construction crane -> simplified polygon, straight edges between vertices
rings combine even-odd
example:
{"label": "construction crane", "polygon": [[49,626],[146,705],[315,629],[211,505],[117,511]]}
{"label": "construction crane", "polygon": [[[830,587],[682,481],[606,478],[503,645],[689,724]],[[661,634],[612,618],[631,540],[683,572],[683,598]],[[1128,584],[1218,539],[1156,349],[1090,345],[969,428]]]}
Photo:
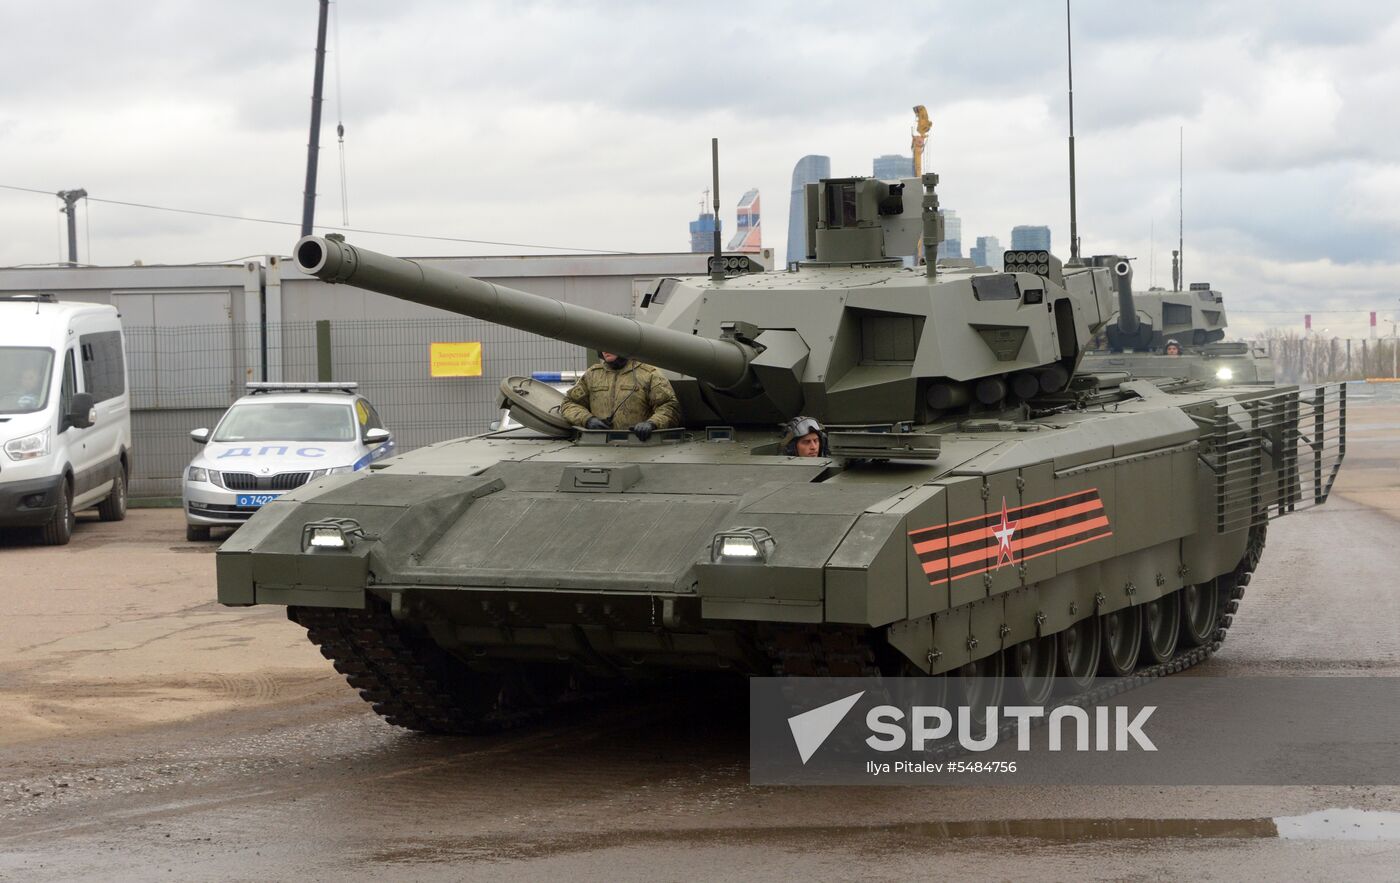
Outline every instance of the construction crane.
{"label": "construction crane", "polygon": [[920,177],[923,172],[923,155],[928,133],[931,128],[931,123],[924,105],[916,105],[912,109],[916,117],[916,127],[911,133],[911,147],[913,155],[913,168],[915,177]]}

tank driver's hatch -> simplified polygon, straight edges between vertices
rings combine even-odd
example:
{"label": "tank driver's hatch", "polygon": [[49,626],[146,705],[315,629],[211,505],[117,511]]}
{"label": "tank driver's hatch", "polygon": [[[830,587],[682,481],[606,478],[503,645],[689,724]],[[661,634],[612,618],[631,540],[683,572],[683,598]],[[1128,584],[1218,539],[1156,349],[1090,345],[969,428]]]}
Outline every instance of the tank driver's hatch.
{"label": "tank driver's hatch", "polygon": [[512,418],[521,424],[549,436],[568,437],[574,428],[562,414],[562,407],[565,401],[565,394],[546,383],[529,377],[512,376],[504,379],[500,385],[501,400],[499,406],[508,408]]}

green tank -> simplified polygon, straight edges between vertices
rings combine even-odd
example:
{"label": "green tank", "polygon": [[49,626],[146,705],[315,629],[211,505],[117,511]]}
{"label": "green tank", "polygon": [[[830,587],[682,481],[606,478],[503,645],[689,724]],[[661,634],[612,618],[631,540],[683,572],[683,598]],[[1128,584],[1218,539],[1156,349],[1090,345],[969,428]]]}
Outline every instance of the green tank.
{"label": "green tank", "polygon": [[[942,234],[934,174],[903,182],[836,178],[808,186],[807,260],[788,272],[748,272],[741,257],[712,258],[709,277],[659,280],[632,318],[616,317],[355,247],[337,239],[303,238],[294,249],[299,268],[315,276],[652,363],[666,372],[683,407],[684,426],[639,439],[626,430],[578,430],[560,417],[561,393],[526,377],[505,380],[501,399],[522,426],[436,444],[374,463],[365,472],[321,477],[264,505],[217,553],[218,599],[225,605],[280,604],[383,717],[414,730],[467,734],[505,725],[559,700],[580,683],[639,680],[688,669],[754,674],[942,675],[975,703],[1013,691],[1021,701],[1044,701],[1057,677],[1085,687],[1100,673],[1125,677],[1177,671],[1218,648],[1263,550],[1267,520],[1325,500],[1342,457],[1345,402],[1341,388],[1220,388],[1078,371],[1087,343],[1132,296],[1130,262],[1112,257],[1066,266],[1048,252],[1013,252],[1003,271],[937,269],[933,256]],[[824,423],[827,443],[816,458],[785,455],[780,424],[801,414]],[[903,265],[921,240],[926,266]]]}
{"label": "green tank", "polygon": [[[1227,323],[1223,295],[1208,283],[1192,283],[1187,291],[1150,290],[1136,294],[1134,310],[1115,313],[1095,340],[1097,348],[1086,355],[1080,369],[1089,372],[1127,372],[1133,377],[1156,378],[1179,378],[1215,385],[1272,385],[1275,380],[1273,362],[1267,353],[1242,341],[1224,341]],[[1169,345],[1175,343],[1177,352],[1173,354]]]}

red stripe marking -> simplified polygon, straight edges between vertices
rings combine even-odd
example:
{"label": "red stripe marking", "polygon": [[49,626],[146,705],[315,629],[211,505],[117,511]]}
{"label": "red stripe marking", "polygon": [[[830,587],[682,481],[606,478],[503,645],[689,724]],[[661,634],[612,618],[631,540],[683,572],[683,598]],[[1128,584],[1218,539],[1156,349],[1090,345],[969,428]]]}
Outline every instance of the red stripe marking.
{"label": "red stripe marking", "polygon": [[913,544],[913,549],[916,555],[923,554],[924,552],[940,550],[948,548],[948,540],[946,537],[933,540],[929,540]]}
{"label": "red stripe marking", "polygon": [[1028,517],[1017,522],[1017,529],[1026,529],[1067,517],[1097,509],[1103,510],[1102,500],[1095,499],[1078,504],[1060,508],[1038,515]]}
{"label": "red stripe marking", "polygon": [[1055,540],[1101,527],[1108,527],[1109,523],[1106,516],[1102,516],[1073,524],[1042,534],[1031,537],[1024,541],[1013,539],[1011,544],[1013,551],[1040,546]]}
{"label": "red stripe marking", "polygon": [[1064,545],[1051,549],[1044,550],[1024,557],[1020,560],[1027,560],[1062,551],[1091,542],[1106,538],[1113,537],[1113,532],[1109,530],[1102,534]]}
{"label": "red stripe marking", "polygon": [[[1018,563],[1062,551],[1091,542],[1113,536],[1113,532],[1107,529],[1108,523],[1106,517],[1076,524],[1055,533],[1062,535],[1074,535],[1088,529],[1103,527],[1106,532],[1071,543],[1061,545],[1020,556],[1015,563]],[[960,575],[955,579],[962,579],[980,575],[992,570],[991,565]],[[926,574],[934,564],[940,564],[933,569],[942,569],[940,562],[929,562],[923,569]],[[930,585],[937,585],[948,581],[947,577],[936,580],[930,580]],[[995,557],[996,548],[989,550],[988,558]],[[1041,543],[1035,542],[1026,548],[1032,548]],[[1042,539],[1037,537],[1037,541]]]}
{"label": "red stripe marking", "polygon": [[[1015,521],[1018,528],[1029,528],[1077,514],[1103,508],[1102,500],[1096,499],[1054,509],[1022,519],[1010,519],[1011,512],[1029,507],[1021,507],[1017,510],[1008,510],[1008,519]],[[989,539],[1000,522],[946,537],[923,541],[914,544],[915,554],[944,549],[981,539]],[[992,513],[998,517],[1000,513]]]}
{"label": "red stripe marking", "polygon": [[[1084,494],[1091,491],[1095,494],[1095,500],[1102,500],[1098,495],[1097,488],[1093,488],[1074,492],[1057,497],[1025,504],[1008,510],[1008,517],[1027,508],[1055,502]],[[911,537],[915,534],[946,527],[950,528],[962,524],[984,519],[991,516],[985,514],[942,524],[929,526],[908,532]],[[991,513],[999,517],[1000,513]]]}
{"label": "red stripe marking", "polygon": [[[1072,534],[1079,533],[1101,526],[1108,526],[1107,516],[1101,515],[1099,517],[1080,522],[1022,540],[1018,540],[1013,537],[1010,543],[1012,553],[1022,548],[1038,546]],[[980,549],[976,549],[953,556],[949,561],[950,567],[954,568],[971,563],[981,558],[997,556],[999,547],[999,542]],[[984,538],[989,541],[996,540],[990,528]],[[1065,517],[1073,513],[1066,510],[1058,516]],[[1077,511],[1080,507],[1068,507]]]}

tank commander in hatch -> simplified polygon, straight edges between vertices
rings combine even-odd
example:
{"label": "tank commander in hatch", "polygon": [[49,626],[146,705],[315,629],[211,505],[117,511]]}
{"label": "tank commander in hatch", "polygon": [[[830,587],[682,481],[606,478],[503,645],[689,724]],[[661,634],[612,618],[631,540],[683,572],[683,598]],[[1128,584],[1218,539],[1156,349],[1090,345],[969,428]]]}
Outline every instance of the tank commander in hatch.
{"label": "tank commander in hatch", "polygon": [[1168,339],[1166,342],[1164,351],[1167,356],[1181,356],[1181,347],[1177,340],[1173,339]]}
{"label": "tank commander in hatch", "polygon": [[642,441],[646,441],[654,430],[671,428],[681,424],[680,408],[672,386],[659,370],[621,354],[601,352],[602,361],[591,366],[567,394],[560,413],[572,424],[588,429],[628,429]]}
{"label": "tank commander in hatch", "polygon": [[830,457],[827,435],[823,425],[813,417],[799,416],[785,424],[785,433],[783,443],[783,451],[787,456],[806,457]]}

